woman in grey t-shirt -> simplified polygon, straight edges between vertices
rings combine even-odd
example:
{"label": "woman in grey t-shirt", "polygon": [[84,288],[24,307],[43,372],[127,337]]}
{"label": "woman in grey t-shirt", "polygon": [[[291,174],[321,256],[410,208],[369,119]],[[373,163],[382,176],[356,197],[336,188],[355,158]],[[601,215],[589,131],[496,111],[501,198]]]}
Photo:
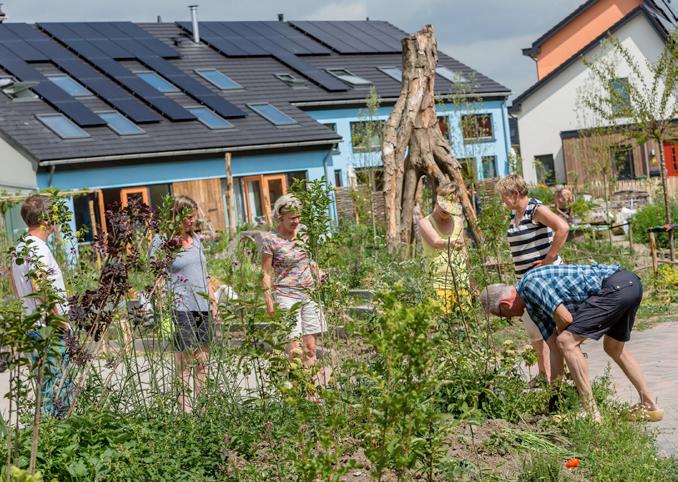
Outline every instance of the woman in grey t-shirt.
{"label": "woman in grey t-shirt", "polygon": [[[176,196],[172,206],[172,214],[174,219],[182,221],[181,228],[176,240],[180,243],[180,250],[169,267],[167,280],[169,293],[172,301],[172,317],[174,328],[175,361],[183,383],[182,392],[178,399],[181,410],[186,413],[192,410],[191,399],[197,398],[205,382],[207,371],[208,347],[211,332],[209,321],[210,308],[215,318],[217,314],[217,307],[214,295],[210,291],[205,257],[201,241],[194,231],[196,216],[198,205],[188,196]],[[190,389],[191,366],[195,366],[194,386],[191,394]],[[152,254],[160,247],[162,241],[159,237],[154,240]]]}

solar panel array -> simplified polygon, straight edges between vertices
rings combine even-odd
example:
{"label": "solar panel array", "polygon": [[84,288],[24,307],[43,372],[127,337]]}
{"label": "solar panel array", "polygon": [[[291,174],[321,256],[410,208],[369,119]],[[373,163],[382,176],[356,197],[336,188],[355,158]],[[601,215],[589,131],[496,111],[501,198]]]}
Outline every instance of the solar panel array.
{"label": "solar panel array", "polygon": [[[331,51],[313,39],[283,22],[240,21],[242,22],[200,22],[199,27],[201,39],[216,50],[229,57],[250,57],[271,56],[292,69],[331,92],[348,91],[348,86],[333,76],[303,60],[300,56],[311,55],[329,55]],[[188,22],[176,22],[179,26],[192,34],[192,24]]]}
{"label": "solar panel array", "polygon": [[173,121],[194,120],[195,116],[172,99],[155,89],[117,61],[122,60],[137,60],[157,72],[199,102],[209,107],[224,117],[245,117],[246,113],[176,67],[164,59],[179,57],[179,53],[131,22],[95,22],[81,23],[43,23],[38,26],[71,49]]}
{"label": "solar panel array", "polygon": [[79,102],[48,80],[25,62],[36,62],[51,61],[106,102],[138,123],[156,122],[161,120],[160,116],[133,97],[111,80],[103,76],[97,71],[65,48],[32,26],[24,23],[6,23],[0,25],[0,40],[4,48],[19,57],[26,64],[21,67],[21,75],[17,69],[15,61],[9,66],[2,65],[20,80],[36,80],[41,83],[33,90],[54,107],[82,127],[104,125],[98,115],[93,119],[92,112]]}
{"label": "solar panel array", "polygon": [[341,54],[399,53],[401,52],[401,40],[405,33],[384,21],[291,21],[291,25],[301,31]]}

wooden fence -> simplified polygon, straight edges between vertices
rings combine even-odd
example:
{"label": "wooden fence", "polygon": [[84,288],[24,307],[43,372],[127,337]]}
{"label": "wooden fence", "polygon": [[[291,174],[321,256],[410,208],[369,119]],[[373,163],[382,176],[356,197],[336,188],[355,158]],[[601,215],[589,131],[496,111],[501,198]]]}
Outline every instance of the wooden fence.
{"label": "wooden fence", "polygon": [[[612,193],[622,191],[641,191],[649,193],[652,200],[656,200],[661,194],[661,179],[657,177],[652,178],[632,180],[617,180],[612,189]],[[604,197],[604,186],[602,181],[591,181],[585,186],[580,186],[576,188],[577,192],[584,192],[600,198]],[[678,176],[667,177],[667,184],[669,197],[674,197],[678,195]]]}
{"label": "wooden fence", "polygon": [[385,225],[385,201],[383,191],[376,191],[370,192],[369,186],[360,186],[356,188],[344,187],[336,188],[335,192],[336,196],[337,211],[340,222],[349,222],[372,223],[372,213],[373,213],[376,224]]}

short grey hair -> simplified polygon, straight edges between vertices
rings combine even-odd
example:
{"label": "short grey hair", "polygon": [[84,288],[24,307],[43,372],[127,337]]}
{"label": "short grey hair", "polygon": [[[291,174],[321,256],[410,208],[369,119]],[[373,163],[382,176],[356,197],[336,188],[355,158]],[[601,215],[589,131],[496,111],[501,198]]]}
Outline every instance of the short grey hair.
{"label": "short grey hair", "polygon": [[302,204],[300,200],[296,197],[290,194],[286,194],[277,199],[273,207],[272,213],[272,217],[276,222],[280,221],[283,214],[293,211],[297,212],[301,212]]}
{"label": "short grey hair", "polygon": [[501,316],[500,309],[500,304],[502,300],[507,299],[511,297],[511,286],[509,285],[499,283],[489,285],[482,290],[480,295],[481,305],[486,313],[491,313],[497,316]]}

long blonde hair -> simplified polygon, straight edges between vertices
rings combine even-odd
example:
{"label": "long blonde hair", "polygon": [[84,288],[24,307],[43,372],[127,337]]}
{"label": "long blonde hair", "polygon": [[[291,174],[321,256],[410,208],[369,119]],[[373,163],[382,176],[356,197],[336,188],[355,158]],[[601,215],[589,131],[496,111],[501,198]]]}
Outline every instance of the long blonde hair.
{"label": "long blonde hair", "polygon": [[[174,197],[171,209],[172,219],[175,223],[179,219],[183,220],[186,215],[187,211],[189,211],[197,215],[199,209],[197,203],[191,198],[187,196],[183,195],[179,195]],[[193,234],[194,230],[193,228],[189,234]]]}

